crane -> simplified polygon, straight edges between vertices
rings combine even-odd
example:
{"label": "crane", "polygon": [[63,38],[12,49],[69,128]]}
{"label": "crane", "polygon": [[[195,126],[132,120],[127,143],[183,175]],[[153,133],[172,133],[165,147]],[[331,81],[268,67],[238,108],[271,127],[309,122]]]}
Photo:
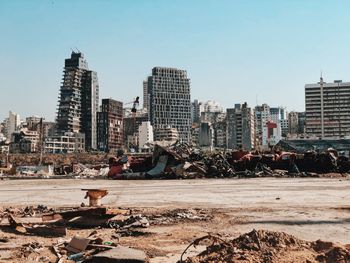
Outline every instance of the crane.
{"label": "crane", "polygon": [[133,121],[133,128],[132,126],[133,133],[135,132],[136,128],[136,116],[137,110],[139,106],[139,96],[138,96],[132,101],[124,104],[127,105],[131,104],[133,105],[131,109]]}
{"label": "crane", "polygon": [[[138,96],[132,101],[124,104],[127,105],[131,104],[133,105],[131,110],[132,114],[132,115],[134,122],[133,126],[135,126],[136,118],[137,109],[139,106],[139,96]],[[133,130],[135,130],[135,127],[133,127]]]}
{"label": "crane", "polygon": [[133,115],[134,118],[136,115],[137,109],[139,105],[139,96],[138,96],[132,101],[124,104],[126,105],[133,104],[133,106],[131,110],[131,111]]}

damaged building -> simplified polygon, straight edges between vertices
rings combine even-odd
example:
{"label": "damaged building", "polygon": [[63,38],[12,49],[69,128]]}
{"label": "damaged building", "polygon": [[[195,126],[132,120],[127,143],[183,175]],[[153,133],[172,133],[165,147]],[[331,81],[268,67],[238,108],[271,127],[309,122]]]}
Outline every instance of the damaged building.
{"label": "damaged building", "polygon": [[62,153],[67,153],[84,152],[85,150],[85,134],[79,133],[67,132],[62,135],[55,135],[51,137],[46,138],[44,142],[44,152],[49,153],[57,154]]}
{"label": "damaged building", "polygon": [[38,152],[39,148],[40,141],[40,137],[39,132],[35,131],[31,131],[25,128],[26,129],[22,129],[19,131],[15,131],[12,135],[13,140],[10,144],[10,148],[9,149],[11,153],[33,153]]}
{"label": "damaged building", "polygon": [[70,58],[66,59],[65,62],[64,73],[59,98],[57,116],[57,131],[60,135],[66,132],[84,133],[86,138],[85,145],[87,150],[96,149],[97,147],[97,123],[96,119],[97,115],[99,99],[99,87],[97,73],[94,71],[89,70],[87,61],[84,57],[83,53],[73,51]]}
{"label": "damaged building", "polygon": [[184,142],[191,142],[191,136],[190,129],[192,124],[191,115],[190,81],[190,80],[187,76],[187,71],[174,68],[156,67],[152,69],[152,75],[148,77],[147,83],[150,109],[149,110],[151,123],[153,127],[156,140],[162,140],[161,135],[165,133],[163,131],[169,127],[178,131],[179,139]]}
{"label": "damaged building", "polygon": [[129,149],[134,148],[132,149],[137,149],[139,143],[138,139],[139,133],[139,128],[143,122],[145,122],[149,121],[148,113],[146,112],[138,111],[133,117],[132,114],[127,110],[129,109],[124,109],[123,128],[123,133],[124,145]]}
{"label": "damaged building", "polygon": [[201,122],[206,122],[211,124],[212,128],[213,146],[217,148],[225,148],[227,147],[226,142],[227,144],[227,126],[226,113],[225,113],[220,110],[219,110],[204,108],[207,111],[201,112]]}
{"label": "damaged building", "polygon": [[256,145],[255,128],[255,121],[254,110],[247,106],[247,102],[243,104],[235,104],[235,107],[227,109],[227,147],[231,149],[241,149],[250,150],[254,149]]}
{"label": "damaged building", "polygon": [[98,112],[97,117],[97,142],[98,150],[106,152],[115,152],[123,147],[123,103],[112,99],[103,99],[102,101],[101,112]]}

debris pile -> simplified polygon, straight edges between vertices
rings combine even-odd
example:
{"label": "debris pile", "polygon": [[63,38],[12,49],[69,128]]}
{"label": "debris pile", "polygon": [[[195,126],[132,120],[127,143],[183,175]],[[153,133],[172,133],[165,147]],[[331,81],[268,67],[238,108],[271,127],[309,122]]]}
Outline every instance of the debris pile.
{"label": "debris pile", "polygon": [[[208,262],[297,262],[328,262],[341,263],[350,261],[350,247],[340,245],[329,242],[325,242],[320,240],[313,242],[304,241],[286,233],[261,230],[254,230],[250,232],[230,241],[223,240],[220,236],[208,235],[197,239],[188,246],[182,255],[179,262],[193,263]],[[210,241],[212,242],[207,249],[196,256],[183,259],[188,248],[193,245],[195,246],[204,241]]]}
{"label": "debris pile", "polygon": [[[210,218],[202,209],[179,209],[158,214],[143,215],[138,213],[133,213],[128,209],[104,207],[101,203],[101,199],[109,192],[104,189],[81,189],[86,192],[85,198],[89,198],[89,206],[52,208],[42,205],[19,208],[5,208],[0,213],[0,225],[2,231],[20,236],[33,242],[18,245],[1,247],[2,251],[8,251],[8,259],[19,258],[42,262],[69,262],[73,261],[86,262],[148,262],[147,255],[142,251],[122,246],[118,243],[122,237],[137,237],[153,234],[143,230],[151,225],[160,225],[177,223],[181,221],[198,220],[206,220]],[[46,244],[32,240],[33,236],[48,238],[52,240],[51,244]],[[77,234],[70,238],[72,231],[86,230],[94,229],[88,234],[81,235]],[[10,240],[5,237],[0,239],[0,243],[11,244]],[[100,229],[109,232],[108,240],[101,234]]]}
{"label": "debris pile", "polygon": [[[125,231],[137,231],[138,228],[145,228],[150,225],[147,218],[140,215],[131,215],[131,211],[127,209],[121,209],[109,208],[101,206],[95,207],[66,207],[55,209],[40,205],[36,207],[14,208],[4,209],[0,215],[2,230],[26,237],[36,236],[53,238],[60,237],[60,239],[49,246],[35,241],[18,246],[4,248],[11,250],[15,249],[14,253],[11,257],[31,259],[42,262],[53,262],[51,257],[40,257],[41,251],[50,248],[57,262],[72,262],[69,260],[84,262],[125,262],[148,262],[147,255],[142,251],[119,245],[119,238],[124,235]],[[61,239],[67,238],[69,229],[89,229],[91,228],[97,228],[86,237],[82,237],[77,235],[70,239]],[[112,236],[113,240],[105,241],[98,233],[98,228],[111,228],[115,228],[116,233]],[[9,239],[2,239],[1,243],[8,243]],[[128,235],[134,235],[132,232]],[[97,188],[92,191],[96,192]]]}
{"label": "debris pile", "polygon": [[[52,249],[58,259],[58,262],[66,262],[67,260],[71,260],[75,262],[123,262],[120,260],[135,260],[131,262],[148,262],[147,255],[142,251],[121,246],[113,242],[106,242],[101,238],[94,235],[95,231],[90,236],[86,238],[78,236],[74,236],[70,241],[65,241],[59,242],[53,245]],[[125,252],[122,254],[119,252],[121,251]]]}
{"label": "debris pile", "polygon": [[176,143],[168,147],[163,147],[155,144],[153,155],[153,168],[147,171],[145,176],[139,179],[181,179],[204,178],[219,178],[242,177],[260,177],[273,176],[277,177],[286,176],[313,177],[332,172],[335,177],[337,172],[339,176],[350,171],[350,161],[348,157],[338,155],[337,151],[330,149],[322,153],[318,153],[310,151],[300,154],[289,152],[283,152],[267,153],[238,151],[220,152],[203,152],[202,150],[194,148],[185,143]]}
{"label": "debris pile", "polygon": [[149,216],[150,224],[155,225],[170,224],[177,223],[181,221],[205,221],[209,220],[213,218],[213,215],[207,211],[202,209],[178,209],[174,210],[168,211],[162,214],[156,214]]}

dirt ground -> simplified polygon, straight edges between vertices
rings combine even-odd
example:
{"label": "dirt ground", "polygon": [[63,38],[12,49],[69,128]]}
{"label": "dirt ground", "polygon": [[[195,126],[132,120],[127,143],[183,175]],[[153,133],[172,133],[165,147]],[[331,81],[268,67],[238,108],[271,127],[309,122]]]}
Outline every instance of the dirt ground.
{"label": "dirt ground", "polygon": [[[144,250],[149,256],[152,262],[177,262],[187,245],[197,238],[210,233],[218,234],[228,240],[255,229],[282,231],[307,241],[323,240],[350,245],[350,179],[340,179],[292,178],[288,179],[264,178],[260,179],[219,180],[215,179],[210,180],[138,181],[74,180],[21,180],[0,182],[0,201],[2,208],[44,205],[51,207],[78,206],[84,202],[82,188],[97,188],[108,189],[109,193],[103,200],[103,204],[113,207],[129,208],[136,214],[147,216],[155,216],[169,213],[176,214],[190,211],[199,217],[163,221],[141,230],[140,236],[121,237],[118,242],[115,236],[115,229],[97,228],[97,235],[105,241],[115,242]],[[3,225],[0,230],[0,239],[7,238],[9,242],[0,245],[0,262],[57,262],[51,249],[51,244],[63,238],[48,238],[18,234]],[[27,244],[32,242],[39,242],[44,247],[39,252],[32,251],[6,250],[6,246]],[[77,234],[87,237],[95,229],[68,229],[67,240]],[[191,248],[186,256],[197,254],[206,248],[201,244],[196,249]]]}

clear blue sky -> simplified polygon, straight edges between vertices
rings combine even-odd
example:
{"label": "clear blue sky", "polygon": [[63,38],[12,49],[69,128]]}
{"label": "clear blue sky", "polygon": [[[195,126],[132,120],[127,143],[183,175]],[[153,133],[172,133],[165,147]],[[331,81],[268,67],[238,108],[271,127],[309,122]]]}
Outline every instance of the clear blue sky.
{"label": "clear blue sky", "polygon": [[337,79],[350,82],[350,1],[297,0],[293,1],[267,0],[246,1],[222,0],[143,0],[108,1],[22,0],[0,0],[0,88],[1,92],[0,119],[4,118],[9,110],[17,112],[23,117],[33,115],[43,116],[48,120],[54,120],[64,60],[71,53],[71,49],[76,47],[86,55],[90,69],[98,72],[101,98],[110,97],[127,102],[138,96],[142,97],[142,82],[154,66],[166,66],[186,69],[191,80],[192,99],[206,100],[215,99],[226,108],[245,101],[254,106],[256,102],[287,106],[288,110],[304,110],[304,84],[317,81],[322,70],[326,81]]}

